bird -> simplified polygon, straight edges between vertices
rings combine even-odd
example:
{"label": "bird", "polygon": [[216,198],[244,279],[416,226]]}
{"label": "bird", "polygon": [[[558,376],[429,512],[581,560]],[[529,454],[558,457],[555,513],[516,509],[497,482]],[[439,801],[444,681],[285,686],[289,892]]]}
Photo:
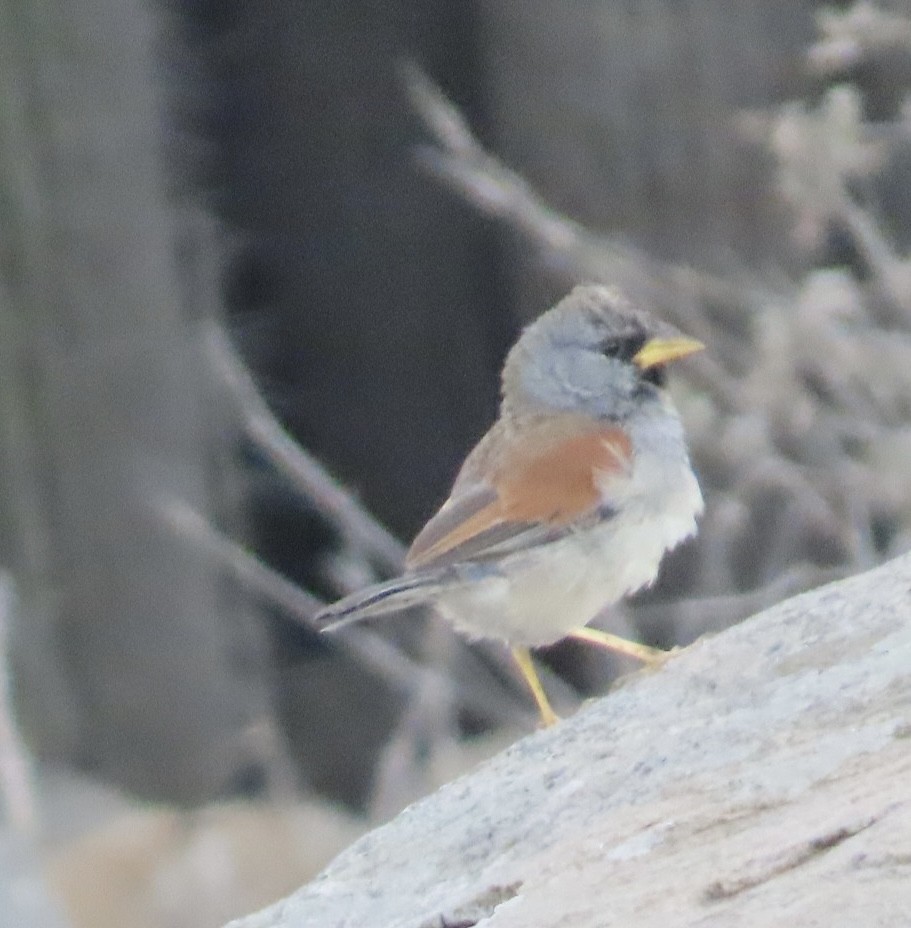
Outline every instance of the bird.
{"label": "bird", "polygon": [[569,637],[582,640],[652,663],[667,653],[587,626],[604,608],[655,582],[663,554],[696,533],[704,501],[687,450],[682,422],[666,389],[666,365],[706,347],[636,305],[619,289],[583,283],[528,325],[508,353],[502,371],[499,417],[463,462],[447,499],[413,540],[401,576],[354,593],[325,608],[315,617],[322,630],[333,630],[358,621],[419,606],[431,607],[470,639],[497,639],[509,647],[546,727],[559,720],[538,677],[530,651]]}

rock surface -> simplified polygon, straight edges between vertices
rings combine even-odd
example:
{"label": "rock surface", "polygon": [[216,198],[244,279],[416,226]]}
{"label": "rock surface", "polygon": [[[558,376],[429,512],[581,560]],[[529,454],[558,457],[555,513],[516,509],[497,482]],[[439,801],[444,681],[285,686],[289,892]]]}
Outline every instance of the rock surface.
{"label": "rock surface", "polygon": [[909,925],[911,905],[911,555],[862,575],[801,595],[672,657],[660,670],[633,675],[611,693],[550,730],[532,734],[473,773],[418,803],[341,854],[317,880],[265,911],[233,923],[233,928],[469,928],[587,928],[668,926]]}

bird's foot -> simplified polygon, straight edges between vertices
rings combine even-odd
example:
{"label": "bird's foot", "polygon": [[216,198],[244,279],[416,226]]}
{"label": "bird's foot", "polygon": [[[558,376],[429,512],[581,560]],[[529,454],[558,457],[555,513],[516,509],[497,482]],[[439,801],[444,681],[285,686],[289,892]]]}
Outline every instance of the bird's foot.
{"label": "bird's foot", "polygon": [[527,648],[519,647],[513,647],[512,653],[518,667],[534,698],[540,714],[541,726],[545,728],[550,727],[561,719],[553,709],[544,690],[534,666],[530,652]]}
{"label": "bird's foot", "polygon": [[570,632],[568,637],[587,642],[614,652],[639,660],[650,668],[659,668],[679,649],[675,648],[667,651],[629,640],[602,630],[585,627],[581,627]]}

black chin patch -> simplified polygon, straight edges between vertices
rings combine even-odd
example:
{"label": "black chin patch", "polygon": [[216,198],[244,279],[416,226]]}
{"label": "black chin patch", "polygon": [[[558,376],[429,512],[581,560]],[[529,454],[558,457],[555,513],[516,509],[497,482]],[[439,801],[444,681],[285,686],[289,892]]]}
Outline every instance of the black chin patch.
{"label": "black chin patch", "polygon": [[659,364],[648,368],[642,372],[642,379],[646,382],[658,387],[664,387],[667,381],[667,377],[666,366]]}

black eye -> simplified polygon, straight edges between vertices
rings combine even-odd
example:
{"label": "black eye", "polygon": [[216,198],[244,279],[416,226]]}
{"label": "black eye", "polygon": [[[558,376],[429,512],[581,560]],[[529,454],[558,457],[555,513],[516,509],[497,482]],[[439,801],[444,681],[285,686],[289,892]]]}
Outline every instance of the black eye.
{"label": "black eye", "polygon": [[631,331],[622,334],[605,338],[600,345],[601,351],[606,357],[619,358],[626,361],[630,361],[643,345],[647,339],[640,331]]}

